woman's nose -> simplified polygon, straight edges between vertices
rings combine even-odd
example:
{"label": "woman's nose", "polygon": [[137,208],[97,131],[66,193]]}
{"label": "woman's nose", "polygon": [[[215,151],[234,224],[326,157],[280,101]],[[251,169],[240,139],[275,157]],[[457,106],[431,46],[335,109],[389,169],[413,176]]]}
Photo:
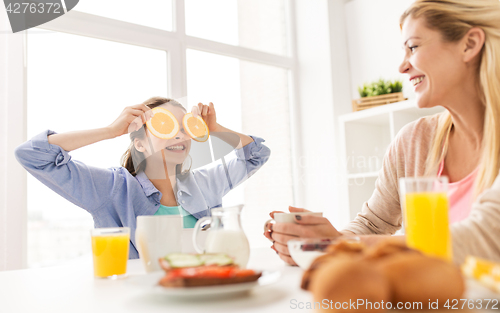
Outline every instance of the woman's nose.
{"label": "woman's nose", "polygon": [[408,72],[410,68],[410,63],[409,63],[407,58],[406,55],[403,59],[403,60],[399,67],[399,72],[404,74]]}

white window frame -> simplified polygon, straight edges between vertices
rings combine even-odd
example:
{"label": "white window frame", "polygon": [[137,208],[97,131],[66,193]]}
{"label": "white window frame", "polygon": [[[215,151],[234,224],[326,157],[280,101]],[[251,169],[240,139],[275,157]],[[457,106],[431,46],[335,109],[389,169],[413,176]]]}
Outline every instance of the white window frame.
{"label": "white window frame", "polygon": [[[63,16],[37,27],[43,29],[101,39],[167,51],[168,93],[170,97],[179,98],[187,96],[186,49],[192,49],[278,67],[289,70],[290,123],[296,127],[291,127],[292,168],[294,203],[301,203],[304,196],[298,182],[302,174],[297,163],[300,140],[299,109],[297,89],[298,64],[296,50],[294,1],[286,0],[288,44],[288,56],[281,56],[239,46],[235,46],[186,35],[185,30],[185,11],[184,0],[173,0],[173,31],[162,30],[77,11],[78,7]],[[8,91],[0,99],[3,132],[0,136],[0,143],[8,153],[0,155],[0,170],[6,174],[0,182],[0,199],[6,199],[0,202],[0,270],[8,270],[26,268],[27,260],[27,190],[26,173],[15,160],[13,152],[16,146],[27,140],[26,65],[26,31],[18,33],[0,36],[0,56],[6,55],[0,59],[0,72],[5,73],[0,79],[0,86]],[[11,31],[6,14],[0,17],[0,30],[6,33]]]}
{"label": "white window frame", "polygon": [[14,150],[17,146],[26,140],[27,129],[26,116],[26,84],[25,33],[12,34],[6,11],[0,9],[0,74],[0,123],[0,171],[1,175],[0,184],[0,270],[10,270],[26,268],[27,262],[27,187],[26,172],[15,159]]}

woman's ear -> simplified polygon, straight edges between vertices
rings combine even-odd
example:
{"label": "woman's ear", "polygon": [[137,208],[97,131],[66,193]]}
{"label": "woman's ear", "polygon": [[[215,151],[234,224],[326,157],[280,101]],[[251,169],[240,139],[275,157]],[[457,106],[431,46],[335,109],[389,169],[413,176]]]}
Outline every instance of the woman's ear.
{"label": "woman's ear", "polygon": [[479,55],[485,42],[485,33],[481,28],[477,27],[472,27],[463,38],[463,48],[464,46],[463,54],[463,58],[465,62],[469,62],[474,59]]}
{"label": "woman's ear", "polygon": [[137,151],[144,153],[146,150],[142,142],[142,141],[137,138],[134,138],[134,147],[135,147]]}

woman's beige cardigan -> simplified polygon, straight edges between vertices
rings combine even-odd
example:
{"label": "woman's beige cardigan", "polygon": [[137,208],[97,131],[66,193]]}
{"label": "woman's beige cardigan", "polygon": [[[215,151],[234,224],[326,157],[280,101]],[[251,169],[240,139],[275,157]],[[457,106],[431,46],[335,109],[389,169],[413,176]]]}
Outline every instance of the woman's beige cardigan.
{"label": "woman's beige cardigan", "polygon": [[[438,120],[438,115],[422,118],[405,126],[399,133],[388,149],[384,158],[383,167],[379,174],[373,194],[368,201],[363,204],[362,212],[344,229],[360,235],[371,234],[394,234],[402,225],[402,214],[399,195],[399,177],[424,176],[426,159],[434,137]],[[467,254],[489,259],[500,262],[500,179],[498,175],[491,188],[481,193],[473,204],[470,215],[465,219],[450,226],[453,244],[454,263],[461,264]]]}

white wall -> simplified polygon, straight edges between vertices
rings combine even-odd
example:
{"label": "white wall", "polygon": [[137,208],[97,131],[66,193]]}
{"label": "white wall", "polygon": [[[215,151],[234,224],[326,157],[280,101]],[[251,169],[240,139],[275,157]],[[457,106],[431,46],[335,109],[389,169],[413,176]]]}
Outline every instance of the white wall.
{"label": "white wall", "polygon": [[[317,0],[313,1],[299,0],[295,2],[296,20],[296,39],[298,63],[298,97],[300,105],[300,130],[301,144],[298,165],[301,171],[299,182],[303,197],[295,204],[314,211],[323,211],[335,227],[342,229],[350,220],[349,210],[340,193],[346,181],[342,174],[344,165],[340,156],[338,119],[340,115],[352,112],[351,100],[359,97],[357,90],[357,85],[383,77],[387,79],[404,78],[397,70],[402,57],[399,17],[413,0]],[[412,93],[406,93],[410,98]]]}
{"label": "white wall", "polygon": [[333,102],[333,108],[335,132],[335,155],[334,162],[335,169],[334,178],[335,184],[334,188],[331,192],[335,195],[336,202],[332,203],[333,209],[333,213],[330,220],[336,228],[341,229],[350,221],[348,206],[339,192],[343,190],[342,186],[347,181],[343,175],[345,165],[340,155],[341,148],[340,143],[338,123],[338,117],[343,114],[352,112],[351,99],[351,77],[347,44],[345,13],[344,7],[347,0],[328,0],[329,24],[331,54],[330,58],[331,62]]}
{"label": "white wall", "polygon": [[353,0],[345,4],[345,14],[351,77],[351,91],[352,99],[360,98],[356,87],[380,78],[388,79],[403,78],[405,96],[414,98],[407,78],[398,73],[398,69],[403,57],[402,43],[399,24],[399,17],[414,0]]}
{"label": "white wall", "polygon": [[317,0],[313,1],[299,0],[295,2],[296,20],[296,38],[298,63],[298,97],[300,105],[300,127],[301,143],[298,166],[302,170],[299,182],[303,197],[296,205],[315,211],[323,211],[335,227],[342,229],[350,220],[349,211],[339,193],[346,180],[342,175],[344,165],[339,155],[338,119],[340,115],[352,112],[351,99],[359,98],[356,87],[364,82],[381,78],[399,78],[398,66],[402,56],[399,22],[399,16],[413,0]]}
{"label": "white wall", "polygon": [[[328,0],[330,59],[327,63],[318,55],[317,61],[330,66],[331,87],[324,92],[331,92],[331,110],[324,113],[333,114],[333,121],[334,129],[332,138],[334,155],[324,169],[310,172],[310,181],[313,175],[317,175],[317,183],[322,184],[329,179],[324,176],[332,176],[333,183],[324,184],[332,189],[321,188],[323,195],[312,194],[315,184],[307,191],[307,203],[320,203],[328,207],[328,215],[334,226],[341,229],[350,221],[349,209],[341,194],[343,185],[347,180],[342,176],[344,164],[340,155],[338,120],[340,115],[352,112],[351,100],[359,97],[357,87],[363,84],[380,78],[389,79],[403,78],[405,97],[414,98],[411,86],[405,77],[399,73],[398,68],[403,56],[402,43],[399,25],[399,17],[414,0]],[[308,125],[312,125],[315,121],[303,121],[304,135]],[[311,197],[321,197],[323,202],[311,199]],[[304,25],[297,23],[297,27],[304,27]],[[304,56],[299,55],[299,60],[303,60]],[[307,28],[298,32],[311,30]],[[324,142],[329,135],[325,134]],[[300,90],[306,88],[301,85]]]}
{"label": "white wall", "polygon": [[300,145],[297,164],[300,171],[298,186],[303,196],[295,205],[314,211],[320,211],[325,212],[325,216],[333,218],[336,200],[335,189],[335,171],[333,159],[335,158],[335,123],[333,103],[333,81],[331,69],[331,57],[328,6],[328,0],[296,0],[295,4],[296,20],[296,51],[298,59],[297,82],[298,103],[300,103],[299,122],[295,127],[300,127]]}

